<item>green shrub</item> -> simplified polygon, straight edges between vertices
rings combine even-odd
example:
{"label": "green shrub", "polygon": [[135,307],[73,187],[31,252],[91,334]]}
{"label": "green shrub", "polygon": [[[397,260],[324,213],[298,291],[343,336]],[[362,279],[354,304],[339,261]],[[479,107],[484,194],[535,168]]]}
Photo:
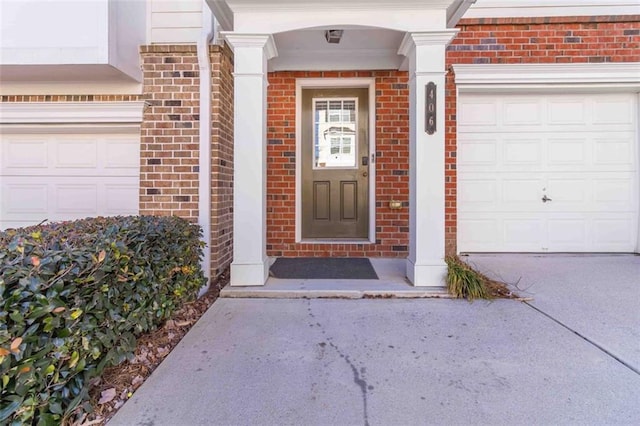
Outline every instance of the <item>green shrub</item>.
{"label": "green shrub", "polygon": [[199,227],[176,217],[133,217],[96,218],[0,232],[0,424],[11,422],[18,424],[57,424],[78,412],[91,410],[87,400],[90,380],[98,376],[106,366],[115,365],[133,356],[137,336],[156,328],[182,303],[195,298],[205,281],[199,262],[202,255],[201,231]]}

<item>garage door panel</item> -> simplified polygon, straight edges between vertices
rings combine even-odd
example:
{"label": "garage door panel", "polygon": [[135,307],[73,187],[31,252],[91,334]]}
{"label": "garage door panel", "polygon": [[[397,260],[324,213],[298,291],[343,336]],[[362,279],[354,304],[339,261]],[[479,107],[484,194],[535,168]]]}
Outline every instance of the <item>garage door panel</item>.
{"label": "garage door panel", "polygon": [[461,185],[461,189],[459,192],[459,197],[464,208],[458,211],[474,211],[491,210],[495,204],[500,202],[498,195],[498,182],[494,179],[488,180],[477,180],[465,182],[465,184]]}
{"label": "garage door panel", "polygon": [[[470,117],[469,123],[459,116],[458,137],[458,213],[459,251],[633,251],[637,248],[639,197],[638,157],[635,97],[629,94],[517,95],[463,95],[457,101],[463,110],[468,101],[475,107],[466,110],[468,114],[484,114],[478,105],[495,105],[500,114],[493,126],[480,117]],[[486,229],[499,229],[499,236],[489,236]],[[473,238],[464,237],[465,228],[474,234]]]}
{"label": "garage door panel", "polygon": [[139,192],[138,185],[122,183],[120,184],[113,183],[105,185],[105,204],[103,210],[107,215],[134,215],[138,213],[138,196]]}
{"label": "garage door panel", "polygon": [[573,211],[586,209],[590,201],[589,188],[589,179],[583,178],[575,177],[573,178],[561,178],[555,179],[551,178],[547,180],[544,192],[551,201],[548,201],[544,207],[547,210],[566,210]]}
{"label": "garage door panel", "polygon": [[2,163],[1,165],[3,170],[15,170],[19,171],[28,168],[48,168],[48,147],[44,138],[25,138],[4,136],[2,144]]}
{"label": "garage door panel", "polygon": [[497,109],[498,107],[495,101],[491,99],[475,99],[458,106],[458,114],[460,121],[464,126],[477,127],[481,126],[494,127],[497,125]]}
{"label": "garage door panel", "polygon": [[503,206],[496,206],[497,209],[504,211],[515,211],[524,210],[528,211],[540,209],[540,188],[544,186],[544,182],[540,179],[505,176],[502,181],[503,194],[502,201]]}
{"label": "garage door panel", "polygon": [[506,128],[517,126],[517,127],[526,126],[539,126],[542,122],[543,108],[542,104],[539,100],[528,97],[526,98],[522,98],[506,99],[501,102],[502,119],[501,124]]}
{"label": "garage door panel", "polygon": [[593,98],[593,111],[592,124],[601,125],[611,127],[622,125],[633,125],[634,121],[634,100],[629,96],[602,96]]}
{"label": "garage door panel", "polygon": [[597,210],[605,210],[609,207],[614,210],[618,211],[622,210],[632,212],[634,208],[633,204],[634,202],[632,176],[623,176],[616,178],[604,178],[594,179],[593,184],[593,199],[595,203],[599,204]]}
{"label": "garage door panel", "polygon": [[[53,214],[64,214],[73,213],[84,214],[88,216],[96,215],[98,211],[97,207],[98,199],[98,183],[59,183],[54,185],[53,194],[54,205],[53,210]],[[95,181],[95,179],[89,179],[89,181]]]}
{"label": "garage door panel", "polygon": [[91,140],[58,140],[54,145],[55,149],[51,167],[55,169],[82,168],[95,169],[98,165],[98,156],[96,142]]}
{"label": "garage door panel", "polygon": [[504,246],[507,251],[539,251],[543,243],[544,227],[545,225],[543,221],[537,217],[530,216],[528,217],[522,217],[512,216],[511,218],[502,222],[502,227]]}
{"label": "garage door panel", "polygon": [[505,167],[510,167],[519,168],[519,166],[526,166],[539,170],[542,165],[542,139],[538,138],[536,139],[516,137],[514,134],[513,136],[505,137],[502,141],[504,148],[504,153],[502,161]]}
{"label": "garage door panel", "polygon": [[45,214],[47,211],[48,199],[47,184],[34,182],[35,183],[13,182],[7,181],[3,178],[2,187],[2,201],[3,209],[6,214],[19,218],[23,215],[30,214]]}
{"label": "garage door panel", "polygon": [[587,138],[558,138],[552,137],[548,139],[548,146],[547,150],[548,154],[547,159],[547,163],[551,170],[554,166],[558,166],[563,169],[568,166],[577,166],[582,167],[588,159],[587,150]]}
{"label": "garage door panel", "polygon": [[634,152],[634,135],[630,132],[624,134],[602,135],[594,138],[594,165],[605,166],[616,166],[614,170],[620,170],[619,166],[627,166],[624,170],[630,170],[634,168],[636,162]]}
{"label": "garage door panel", "polygon": [[87,176],[137,176],[139,172],[139,143],[136,135],[100,135],[93,138],[89,135],[60,135],[50,136],[46,139],[34,139],[22,134],[21,135],[3,136],[2,145],[3,149],[2,174],[6,176],[55,176],[64,175]]}
{"label": "garage door panel", "polygon": [[478,250],[499,251],[499,248],[503,246],[502,235],[499,222],[495,217],[467,219],[459,216],[458,225],[458,231],[462,243],[471,250]]}
{"label": "garage door panel", "polygon": [[104,144],[104,167],[108,169],[125,169],[138,171],[139,165],[139,145],[137,139],[124,138],[122,139],[111,140],[108,144]]}
{"label": "garage door panel", "polygon": [[459,165],[463,166],[469,169],[475,169],[482,170],[483,168],[494,169],[497,162],[497,145],[498,143],[496,139],[484,139],[464,138],[459,141],[459,146],[464,147],[461,151],[457,161]]}
{"label": "garage door panel", "polygon": [[637,235],[637,222],[632,215],[619,215],[618,217],[596,218],[592,219],[593,225],[593,245],[596,250],[618,251],[621,246],[624,251],[634,251],[635,245],[635,235]]}
{"label": "garage door panel", "polygon": [[547,106],[547,123],[551,126],[579,125],[583,126],[588,124],[587,113],[588,106],[585,99],[579,98],[561,98],[557,99],[549,99]]}
{"label": "garage door panel", "polygon": [[549,219],[547,224],[548,236],[548,242],[542,248],[543,250],[560,251],[583,251],[588,245],[588,221],[582,216],[575,216],[564,218],[553,218]]}
{"label": "garage door panel", "polygon": [[135,134],[92,134],[12,135],[2,135],[0,150],[2,157],[0,172],[0,189],[2,201],[0,208],[0,228],[15,227],[39,223],[46,219],[50,221],[69,220],[91,216],[137,214],[139,194],[139,136]]}

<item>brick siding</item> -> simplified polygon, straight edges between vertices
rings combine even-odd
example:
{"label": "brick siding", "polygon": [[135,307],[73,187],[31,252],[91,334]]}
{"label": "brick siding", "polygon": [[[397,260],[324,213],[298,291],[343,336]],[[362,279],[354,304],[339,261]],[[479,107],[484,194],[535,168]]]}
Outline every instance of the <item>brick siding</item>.
{"label": "brick siding", "polygon": [[[268,135],[267,158],[267,254],[271,256],[295,257],[300,256],[406,257],[408,241],[408,95],[407,73],[396,71],[359,71],[355,72],[274,72],[269,74],[267,131]],[[376,244],[301,244],[295,242],[295,158],[296,146],[295,123],[295,90],[296,78],[336,78],[341,77],[375,77],[376,81],[376,238]],[[403,202],[404,207],[400,210],[390,210],[387,203],[393,199]]]}
{"label": "brick siding", "polygon": [[228,47],[210,46],[210,52],[212,80],[211,84],[212,97],[211,101],[212,107],[212,155],[211,162],[212,166],[211,183],[211,251],[212,275],[218,275],[224,271],[232,261],[233,247],[233,106],[234,99],[233,90],[233,55]]}
{"label": "brick siding", "polygon": [[[198,218],[200,101],[199,96],[200,74],[196,45],[152,45],[141,47],[144,80],[143,95],[149,104],[145,111],[141,128],[140,213],[154,215],[177,215],[197,224]],[[233,166],[233,63],[231,50],[225,46],[210,46],[209,55],[211,66],[211,232],[209,240],[211,255],[211,271],[213,276],[217,276],[227,268],[232,261]]]}
{"label": "brick siding", "polygon": [[143,93],[148,105],[145,109],[141,126],[140,173],[140,215],[176,215],[196,223],[198,219],[199,109],[199,72],[196,45],[153,45],[141,47],[141,55],[143,75]]}

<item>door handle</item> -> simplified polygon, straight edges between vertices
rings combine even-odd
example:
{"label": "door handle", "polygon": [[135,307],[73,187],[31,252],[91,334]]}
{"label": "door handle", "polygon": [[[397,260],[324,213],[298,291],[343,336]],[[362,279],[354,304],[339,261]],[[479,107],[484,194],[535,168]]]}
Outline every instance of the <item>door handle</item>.
{"label": "door handle", "polygon": [[547,196],[545,193],[542,198],[542,202],[547,203],[545,202],[552,201],[552,199],[547,197]]}

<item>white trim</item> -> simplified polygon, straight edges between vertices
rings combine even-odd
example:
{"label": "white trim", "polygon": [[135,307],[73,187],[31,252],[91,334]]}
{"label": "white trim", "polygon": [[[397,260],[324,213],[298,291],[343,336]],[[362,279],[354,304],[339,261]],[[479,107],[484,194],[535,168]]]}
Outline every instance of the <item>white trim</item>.
{"label": "white trim", "polygon": [[226,2],[218,0],[206,0],[207,3],[212,12],[214,13],[216,21],[220,24],[220,28],[226,31],[232,31],[234,26],[234,15]]}
{"label": "white trim", "polygon": [[211,264],[211,219],[212,215],[211,194],[211,100],[211,67],[209,49],[210,42],[213,38],[213,16],[206,3],[202,0],[202,21],[201,36],[197,44],[197,52],[200,76],[199,83],[199,138],[198,142],[199,154],[198,162],[199,166],[198,173],[198,222],[202,229],[204,243],[203,256],[201,260],[201,266],[207,283],[200,290],[198,295],[202,296],[210,287],[212,265]]}
{"label": "white trim", "polygon": [[62,123],[142,123],[145,101],[113,102],[89,102],[20,102],[0,103],[0,124],[28,124],[45,123],[49,124]]}
{"label": "white trim", "polygon": [[[296,181],[295,194],[296,198],[295,209],[295,243],[327,244],[329,240],[303,240],[301,220],[302,216],[302,193],[301,189],[302,175],[301,123],[302,111],[302,89],[325,88],[369,88],[369,155],[376,152],[375,137],[376,110],[375,105],[375,77],[369,78],[300,78],[296,80],[296,168],[295,177]],[[369,161],[369,228],[368,243],[375,243],[376,209],[376,172],[375,162]],[[333,241],[330,243],[343,244],[362,244],[367,242],[361,240],[352,242],[348,241]]]}
{"label": "white trim", "polygon": [[448,15],[447,23],[447,27],[452,28],[456,26],[459,21],[469,9],[474,4],[475,4],[477,0],[461,0],[458,4]]}
{"label": "white trim", "polygon": [[229,43],[235,54],[236,47],[245,48],[260,48],[264,50],[267,61],[272,58],[278,56],[278,53],[275,42],[271,34],[236,33],[229,31],[221,31],[219,34]]}
{"label": "white trim", "polygon": [[407,32],[404,37],[398,49],[398,55],[408,56],[412,49],[418,46],[446,46],[453,40],[460,30],[458,29],[448,29],[448,30],[417,32]]}
{"label": "white trim", "polygon": [[77,124],[69,123],[57,124],[0,124],[0,134],[105,134],[128,133],[140,132],[140,123],[123,123],[87,124]]}
{"label": "white trim", "polygon": [[[637,177],[636,175],[637,183],[637,187],[638,193],[636,199],[637,202],[640,203],[640,91],[636,97],[635,113],[636,119],[636,145]],[[640,204],[638,207],[638,232],[635,252],[640,254]]]}
{"label": "white trim", "polygon": [[632,62],[628,63],[613,63],[537,64],[465,64],[453,65],[456,85],[460,91],[469,91],[503,87],[508,88],[537,85],[549,87],[552,83],[554,88],[585,85],[593,87],[600,86],[604,88],[609,86],[623,88],[640,88],[640,62]]}
{"label": "white trim", "polygon": [[71,95],[111,95],[132,94],[137,95],[142,94],[143,85],[136,82],[121,82],[113,81],[109,82],[85,81],[64,82],[22,81],[2,81],[0,88],[0,95],[5,96],[33,96],[62,95],[66,96]]}
{"label": "white trim", "polygon": [[610,15],[625,15],[640,14],[640,9],[637,0],[618,0],[614,1],[592,0],[520,0],[516,2],[512,0],[480,0],[464,14],[463,19],[470,18],[534,17],[549,16],[587,16]]}

